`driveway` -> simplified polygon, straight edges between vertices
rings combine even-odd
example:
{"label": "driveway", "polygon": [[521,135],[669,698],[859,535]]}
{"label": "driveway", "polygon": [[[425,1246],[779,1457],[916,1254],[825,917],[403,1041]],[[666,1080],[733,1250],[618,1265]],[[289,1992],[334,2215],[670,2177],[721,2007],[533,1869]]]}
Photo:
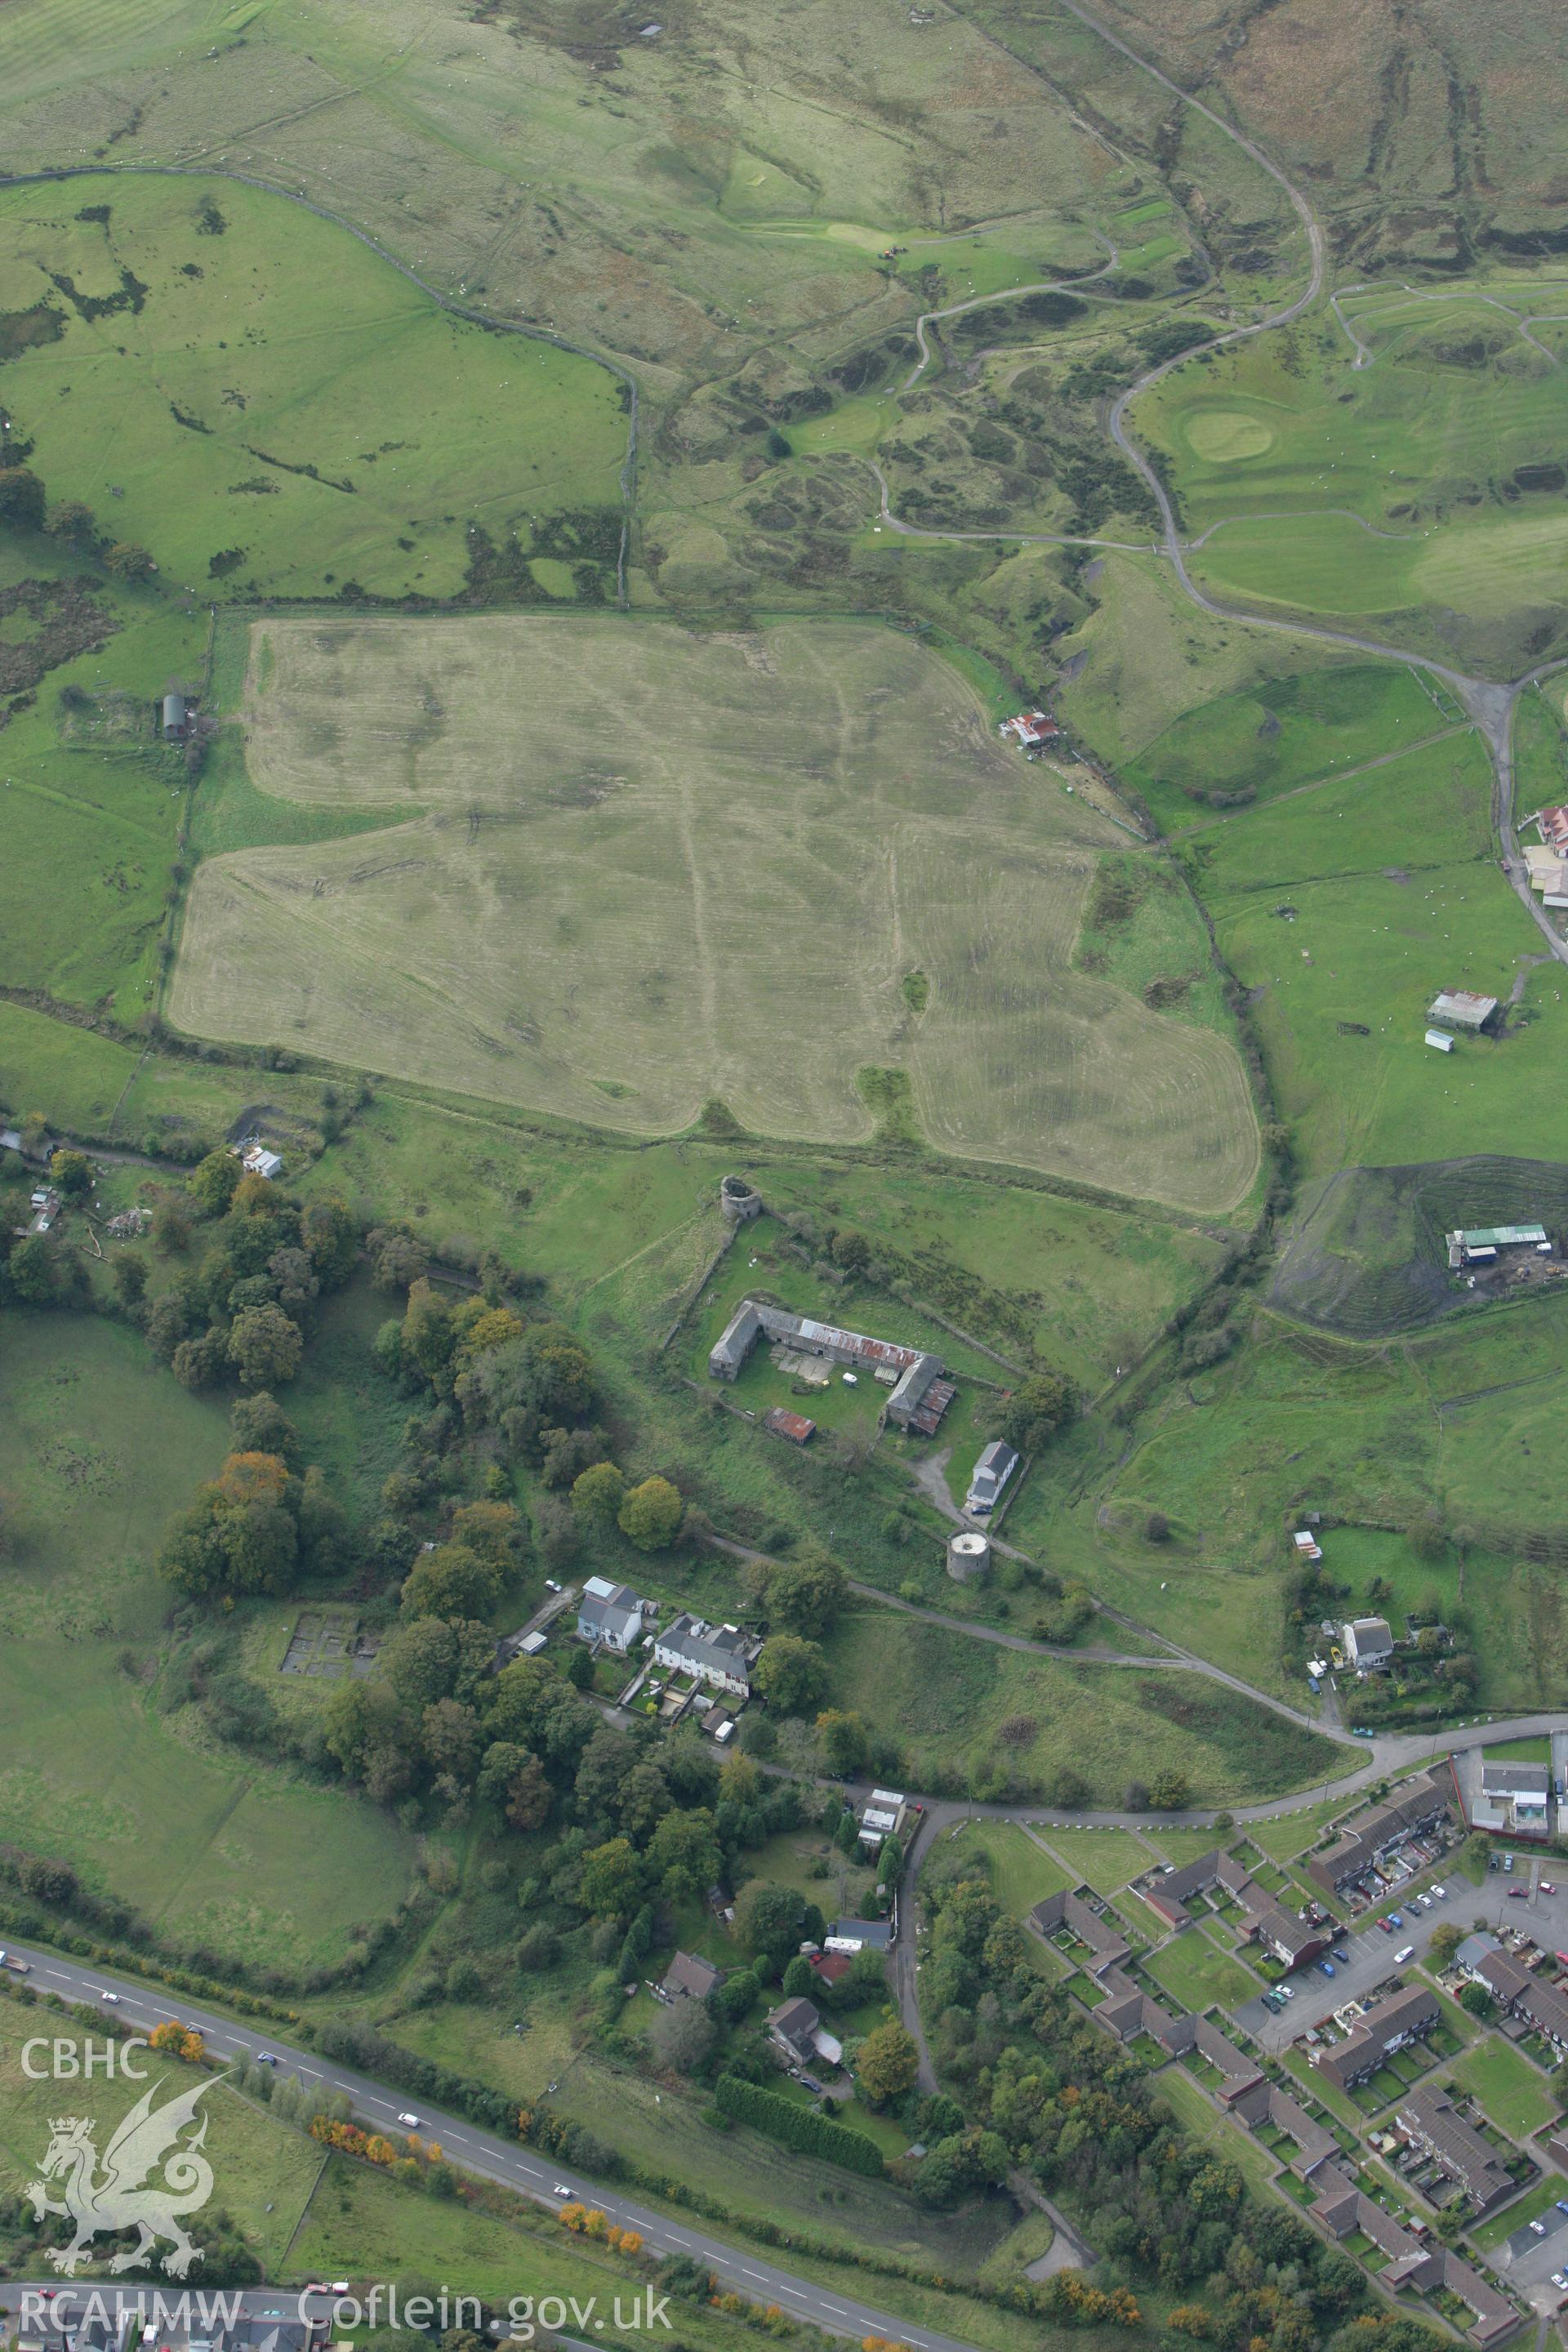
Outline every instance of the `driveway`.
{"label": "driveway", "polygon": [[[1477,1915],[1477,1890],[1466,1880],[1450,1876],[1440,1879],[1447,1894],[1426,1913],[1401,1911],[1402,1927],[1389,1935],[1371,1926],[1347,1931],[1335,1941],[1349,1956],[1346,1963],[1333,1962],[1334,1978],[1324,1977],[1320,1963],[1311,1963],[1286,1980],[1295,1995],[1278,2017],[1258,1998],[1236,2012],[1237,2023],[1264,2048],[1277,2056],[1308,2029],[1321,2024],[1351,2000],[1370,2000],[1389,1978],[1405,1973],[1394,1966],[1394,1953],[1413,1945],[1419,1960],[1436,1925],[1450,1919],[1468,1930],[1472,1916]],[[1509,1911],[1523,1912],[1524,1905],[1507,1902]]]}
{"label": "driveway", "polygon": [[1539,2313],[1552,2315],[1563,2300],[1563,2292],[1551,2284],[1551,2273],[1568,2268],[1568,2211],[1555,2206],[1539,2218],[1540,2226],[1521,2225],[1491,2257],[1493,2267],[1510,2288],[1526,2298]]}

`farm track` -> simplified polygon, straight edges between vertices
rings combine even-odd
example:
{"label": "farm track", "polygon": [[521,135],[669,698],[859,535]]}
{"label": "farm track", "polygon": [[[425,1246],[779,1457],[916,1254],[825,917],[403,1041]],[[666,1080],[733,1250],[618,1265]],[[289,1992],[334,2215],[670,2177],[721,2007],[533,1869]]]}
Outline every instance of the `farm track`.
{"label": "farm track", "polygon": [[[1131,543],[1082,535],[980,531],[945,531],[908,524],[892,513],[887,479],[874,460],[867,459],[879,486],[882,519],[903,535],[943,541],[1008,540],[1134,552],[1161,551],[1167,557],[1188,600],[1215,618],[1289,635],[1302,635],[1424,670],[1451,688],[1488,742],[1494,767],[1494,819],[1503,845],[1503,868],[1556,960],[1568,964],[1568,949],[1533,900],[1512,827],[1511,727],[1514,706],[1521,690],[1565,664],[1547,663],[1507,685],[1469,677],[1427,656],[1407,653],[1360,635],[1248,612],[1212,598],[1193,581],[1184,555],[1203,546],[1223,521],[1184,545],[1165,486],[1125,425],[1131,402],[1195,354],[1189,351],[1146,372],[1117,397],[1106,419],[1110,436],[1156,499],[1163,527],[1162,541]],[[450,315],[500,331],[548,343],[603,366],[627,386],[628,446],[621,475],[623,518],[617,564],[617,600],[625,607],[626,562],[635,498],[639,422],[637,381],[620,362],[554,331],[453,300],[377,238],[336,211],[264,176],[206,162],[196,164],[85,164],[0,176],[0,187],[47,184],[86,176],[220,177],[274,194],[349,234]],[[1215,351],[1289,324],[1320,299],[1326,276],[1326,239],[1310,203],[1264,150],[1110,29],[1078,0],[1063,0],[1068,12],[1238,147],[1284,191],[1303,226],[1311,260],[1305,292],[1265,319],[1228,331],[1195,349]],[[931,358],[925,326],[990,302],[1047,290],[1075,291],[1116,268],[1115,248],[1104,267],[1088,276],[977,298],[922,315],[915,331],[922,357],[905,386],[913,383]],[[1283,1712],[1295,1712],[1204,1661],[1182,1654],[1182,1661]],[[1344,320],[1337,294],[1330,298],[1339,321],[1358,350],[1358,366],[1373,358]],[[1122,1662],[1114,1653],[1101,1653],[1103,1663]]]}
{"label": "farm track", "polygon": [[[1278,618],[1224,603],[1209,594],[1193,579],[1171,497],[1153,465],[1128,427],[1127,414],[1134,400],[1202,352],[1216,352],[1289,325],[1313,307],[1323,293],[1327,272],[1326,235],[1307,198],[1261,147],[1112,31],[1078,0],[1061,0],[1069,14],[1244,152],[1284,192],[1302,226],[1310,258],[1306,290],[1261,320],[1232,329],[1143,373],[1115,399],[1105,420],[1110,436],[1156,500],[1163,526],[1160,546],[1188,601],[1216,620],[1289,636],[1304,637],[1426,672],[1450,688],[1484,737],[1494,769],[1493,822],[1501,850],[1500,868],[1556,961],[1568,966],[1568,946],[1534,898],[1514,827],[1513,718],[1519,698],[1527,687],[1568,663],[1550,661],[1507,683],[1468,676],[1431,657],[1391,646],[1379,639],[1302,620]],[[909,535],[938,540],[1010,539],[1024,543],[1120,546],[1117,542],[1054,534],[944,531],[903,524],[890,512],[886,480],[872,462],[879,479],[884,524]],[[1366,351],[1336,307],[1335,315],[1360,353]],[[1121,544],[1118,551],[1146,551]]]}

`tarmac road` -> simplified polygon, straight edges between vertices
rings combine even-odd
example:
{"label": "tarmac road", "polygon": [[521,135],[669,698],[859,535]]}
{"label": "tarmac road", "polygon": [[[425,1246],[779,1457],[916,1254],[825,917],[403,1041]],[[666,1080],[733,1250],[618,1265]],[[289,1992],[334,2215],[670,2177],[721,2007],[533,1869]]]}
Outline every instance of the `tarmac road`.
{"label": "tarmac road", "polygon": [[[498,2182],[552,2210],[558,2183],[621,2226],[639,2231],[647,2247],[657,2254],[684,2254],[706,2263],[727,2288],[760,2304],[773,2303],[828,2334],[856,2339],[875,2334],[918,2352],[973,2352],[966,2343],[795,2276],[749,2248],[735,2248],[710,2235],[697,2220],[676,2221],[550,2159],[422,2103],[418,2106],[421,2134],[436,2138],[458,2169]],[[134,1981],[38,1948],[8,1942],[6,1955],[28,1962],[30,1986],[79,2002],[100,2002],[106,1990],[118,1997],[105,2013],[148,2029],[170,2017],[201,2031],[211,2052],[224,2057],[269,2051],[307,2085],[345,2092],[360,2118],[395,2135],[400,2114],[412,2111],[409,2098],[318,2054],[293,2049],[266,2028],[244,2029],[184,2000],[154,1994]],[[256,2290],[268,2309],[280,2302],[280,2289]],[[49,2011],[39,2011],[36,2031],[49,2031]],[[7,2281],[0,2301],[21,2291]],[[436,2282],[458,2293],[463,2281]]]}

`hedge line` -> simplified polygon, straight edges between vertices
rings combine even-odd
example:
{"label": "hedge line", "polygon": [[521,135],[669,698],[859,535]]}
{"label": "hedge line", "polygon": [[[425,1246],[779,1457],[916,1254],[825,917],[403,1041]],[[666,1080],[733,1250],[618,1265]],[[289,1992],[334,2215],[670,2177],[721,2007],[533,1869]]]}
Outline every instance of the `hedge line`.
{"label": "hedge line", "polygon": [[728,2074],[720,2076],[715,2090],[715,2102],[721,2113],[745,2123],[794,2147],[877,2179],[885,2171],[882,2155],[876,2143],[861,2131],[830,2121],[816,2109],[802,2106],[778,2095]]}

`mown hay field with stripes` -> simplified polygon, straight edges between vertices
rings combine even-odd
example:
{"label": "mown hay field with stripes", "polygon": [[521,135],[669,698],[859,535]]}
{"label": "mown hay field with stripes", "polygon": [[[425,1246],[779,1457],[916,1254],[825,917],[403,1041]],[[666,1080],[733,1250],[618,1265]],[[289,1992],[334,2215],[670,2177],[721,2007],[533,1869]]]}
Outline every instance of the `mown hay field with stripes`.
{"label": "mown hay field with stripes", "polygon": [[[242,709],[248,769],[236,797],[314,837],[281,841],[271,821],[201,863],[192,882],[168,1012],[195,1035],[282,1046],[637,1135],[681,1131],[716,1097],[749,1130],[796,1139],[854,1144],[874,1133],[866,1073],[900,1071],[927,1139],[946,1153],[1037,1169],[1207,1213],[1231,1209],[1254,1182],[1259,1150],[1245,1072],[1227,1034],[1167,1013],[1072,962],[1085,896],[1101,850],[1127,840],[1045,770],[1004,749],[973,689],[931,649],[871,624],[798,624],[718,635],[610,619],[502,615],[437,619],[269,617],[253,623]],[[213,838],[237,838],[217,810]]]}

